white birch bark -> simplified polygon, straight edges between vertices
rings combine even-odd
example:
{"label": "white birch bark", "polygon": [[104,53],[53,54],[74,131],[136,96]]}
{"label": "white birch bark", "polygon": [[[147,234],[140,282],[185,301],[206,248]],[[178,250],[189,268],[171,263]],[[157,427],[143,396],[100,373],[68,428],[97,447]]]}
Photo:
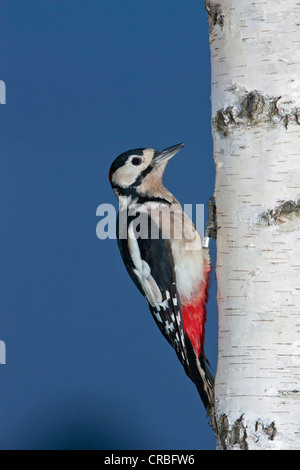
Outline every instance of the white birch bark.
{"label": "white birch bark", "polygon": [[217,268],[219,317],[219,353],[215,387],[216,403],[213,424],[218,440],[218,449],[300,449],[300,2],[295,0],[220,0],[206,2],[209,23],[212,70],[212,113],[216,182],[215,193],[218,229],[217,242]]}

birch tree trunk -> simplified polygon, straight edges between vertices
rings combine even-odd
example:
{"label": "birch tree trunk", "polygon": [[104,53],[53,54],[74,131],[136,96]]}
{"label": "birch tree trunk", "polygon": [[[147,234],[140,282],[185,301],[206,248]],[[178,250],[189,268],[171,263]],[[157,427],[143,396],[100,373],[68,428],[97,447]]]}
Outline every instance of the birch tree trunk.
{"label": "birch tree trunk", "polygon": [[215,193],[218,229],[217,248],[217,268],[219,317],[219,354],[215,388],[216,402],[213,425],[218,441],[218,449],[300,449],[300,124],[300,0],[218,0],[205,2],[209,22],[212,71],[212,113],[216,182]]}

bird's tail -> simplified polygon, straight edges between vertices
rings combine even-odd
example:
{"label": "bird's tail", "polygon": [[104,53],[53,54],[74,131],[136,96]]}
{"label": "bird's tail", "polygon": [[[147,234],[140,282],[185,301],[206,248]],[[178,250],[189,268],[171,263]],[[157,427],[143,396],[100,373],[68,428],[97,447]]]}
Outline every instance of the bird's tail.
{"label": "bird's tail", "polygon": [[208,362],[206,358],[203,354],[200,354],[199,359],[196,356],[192,345],[187,335],[186,336],[185,340],[188,358],[190,373],[188,374],[196,386],[203,403],[207,411],[213,406],[214,402],[214,379],[210,371]]}

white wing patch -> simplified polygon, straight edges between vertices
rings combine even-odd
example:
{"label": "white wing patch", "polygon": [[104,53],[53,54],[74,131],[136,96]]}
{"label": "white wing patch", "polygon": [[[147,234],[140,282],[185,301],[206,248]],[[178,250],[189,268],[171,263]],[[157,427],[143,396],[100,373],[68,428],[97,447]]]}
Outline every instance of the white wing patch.
{"label": "white wing patch", "polygon": [[174,282],[171,288],[171,294],[168,290],[163,293],[163,300],[156,305],[151,311],[159,322],[159,326],[161,330],[166,336],[176,351],[182,363],[188,366],[189,364],[187,357],[186,350],[183,326],[182,321],[180,307],[177,296],[176,286]]}
{"label": "white wing patch", "polygon": [[133,221],[128,228],[128,247],[134,266],[134,272],[138,278],[143,289],[145,296],[152,307],[154,307],[162,301],[162,295],[160,290],[157,284],[152,276],[150,267],[146,261],[141,258],[141,255],[137,240],[134,232]]}

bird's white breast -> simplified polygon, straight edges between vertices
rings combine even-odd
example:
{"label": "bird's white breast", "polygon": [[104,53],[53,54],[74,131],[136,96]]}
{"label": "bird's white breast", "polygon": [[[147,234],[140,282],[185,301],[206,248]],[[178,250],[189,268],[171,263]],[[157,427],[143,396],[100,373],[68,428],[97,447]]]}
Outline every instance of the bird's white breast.
{"label": "bird's white breast", "polygon": [[199,239],[198,246],[191,250],[187,248],[186,243],[179,240],[172,240],[171,245],[175,268],[177,289],[183,304],[187,302],[190,299],[198,295],[201,284],[204,279],[204,262],[201,245],[201,240],[199,234],[198,235]]}

